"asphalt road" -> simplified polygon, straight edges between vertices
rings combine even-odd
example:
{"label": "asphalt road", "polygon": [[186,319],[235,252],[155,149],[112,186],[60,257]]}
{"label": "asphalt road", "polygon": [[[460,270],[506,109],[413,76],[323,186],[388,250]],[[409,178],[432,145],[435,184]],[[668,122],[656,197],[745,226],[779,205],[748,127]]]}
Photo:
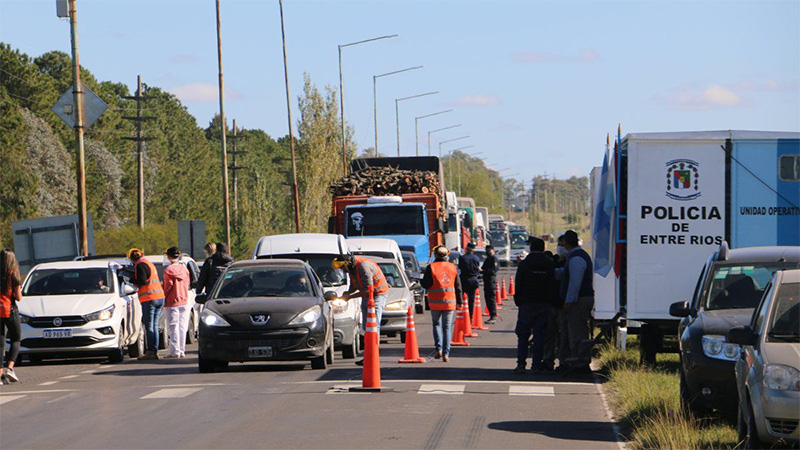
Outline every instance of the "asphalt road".
{"label": "asphalt road", "polygon": [[[200,374],[197,369],[196,346],[192,346],[187,359],[146,362],[131,360],[112,366],[100,360],[47,361],[37,365],[25,364],[16,369],[23,382],[0,387],[0,448],[427,448],[619,448],[618,439],[594,377],[568,379],[547,375],[512,375],[515,360],[515,334],[516,309],[510,301],[501,312],[502,320],[470,341],[471,347],[454,347],[449,364],[429,358],[425,364],[401,365],[396,362],[404,353],[398,338],[382,342],[380,349],[383,385],[395,391],[383,393],[349,393],[346,388],[360,385],[361,369],[338,354],[334,365],[323,371],[311,370],[309,365],[283,364],[232,364],[226,373]],[[433,353],[429,314],[416,316],[417,331],[423,357]]]}

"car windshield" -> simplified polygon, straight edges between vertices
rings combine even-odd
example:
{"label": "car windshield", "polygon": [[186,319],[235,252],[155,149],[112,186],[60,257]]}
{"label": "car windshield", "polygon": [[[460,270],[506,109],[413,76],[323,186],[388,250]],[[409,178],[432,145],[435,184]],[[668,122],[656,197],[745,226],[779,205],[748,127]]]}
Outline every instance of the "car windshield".
{"label": "car windshield", "polygon": [[705,308],[710,310],[746,308],[755,308],[758,304],[769,281],[777,270],[794,267],[794,264],[756,263],[752,264],[719,265],[715,267],[710,288],[707,293]]}
{"label": "car windshield", "polygon": [[402,252],[403,262],[404,260],[404,266],[406,270],[410,270],[413,272],[419,272],[419,266],[415,257],[413,253],[406,252]]}
{"label": "car windshield", "polygon": [[310,265],[320,279],[324,287],[334,287],[346,285],[347,280],[347,276],[345,271],[341,269],[334,269],[331,267],[333,260],[337,255],[333,255],[319,254],[315,255],[303,254],[285,254],[281,255],[273,255],[266,257],[260,257],[260,259],[274,258],[302,260]]}
{"label": "car windshield", "polygon": [[307,272],[301,268],[289,267],[247,267],[245,268],[233,268],[226,271],[222,282],[218,285],[213,297],[214,299],[231,298],[270,297],[308,297],[313,296],[311,285]]}
{"label": "car windshield", "polygon": [[30,275],[23,290],[23,296],[46,295],[98,294],[114,293],[113,273],[106,268],[84,268],[82,269],[41,269],[33,271]]}
{"label": "car windshield", "polygon": [[405,287],[405,283],[397,265],[390,263],[378,263],[378,264],[386,279],[390,287],[395,288],[401,288]]}
{"label": "car windshield", "polygon": [[425,216],[421,206],[410,206],[393,205],[378,207],[347,208],[348,213],[347,236],[351,237],[366,236],[416,235],[425,235]]}
{"label": "car windshield", "polygon": [[504,247],[508,245],[508,239],[506,233],[506,231],[502,230],[495,230],[490,232],[491,244],[496,247]]}
{"label": "car windshield", "polygon": [[800,342],[800,283],[787,283],[781,285],[775,300],[774,310],[769,328],[767,336],[770,341],[796,342]]}
{"label": "car windshield", "polygon": [[526,245],[527,236],[527,232],[512,232],[511,235],[511,249],[524,249]]}

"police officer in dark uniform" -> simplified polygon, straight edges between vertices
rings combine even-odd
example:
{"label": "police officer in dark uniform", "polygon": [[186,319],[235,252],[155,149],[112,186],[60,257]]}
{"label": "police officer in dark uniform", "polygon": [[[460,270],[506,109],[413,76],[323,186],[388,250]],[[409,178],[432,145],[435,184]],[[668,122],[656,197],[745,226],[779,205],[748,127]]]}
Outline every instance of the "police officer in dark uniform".
{"label": "police officer in dark uniform", "polygon": [[495,297],[497,284],[497,274],[499,270],[499,265],[492,245],[487,245],[485,248],[487,256],[482,266],[482,271],[484,283],[484,297],[490,316],[485,324],[492,324],[496,323],[495,317],[497,316],[496,301]]}
{"label": "police officer in dark uniform", "polygon": [[593,275],[593,266],[590,256],[579,245],[579,237],[575,231],[569,230],[564,233],[564,245],[567,251],[564,269],[557,269],[557,274],[561,280],[560,289],[560,295],[564,303],[562,310],[566,314],[567,329],[561,332],[568,331],[569,350],[571,357],[569,367],[578,373],[592,373],[589,364],[591,360],[589,353],[591,347],[585,344],[591,337],[589,322],[594,304]]}
{"label": "police officer in dark uniform", "polygon": [[479,281],[481,273],[480,265],[481,265],[480,259],[474,252],[476,245],[473,243],[469,243],[466,248],[466,253],[460,257],[458,265],[463,289],[467,295],[469,306],[469,312],[471,316],[473,311],[476,291],[479,287]]}

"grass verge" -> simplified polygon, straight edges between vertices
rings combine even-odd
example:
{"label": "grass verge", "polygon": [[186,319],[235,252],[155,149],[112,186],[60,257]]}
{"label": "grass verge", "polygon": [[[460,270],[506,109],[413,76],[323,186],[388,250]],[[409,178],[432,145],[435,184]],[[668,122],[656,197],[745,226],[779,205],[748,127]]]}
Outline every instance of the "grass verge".
{"label": "grass verge", "polygon": [[657,364],[651,368],[639,365],[635,337],[625,352],[607,344],[601,348],[598,360],[601,367],[601,374],[609,380],[605,385],[609,394],[609,401],[632,448],[644,449],[660,448],[683,449],[733,448],[738,444],[735,426],[720,419],[696,419],[685,414],[680,406],[679,387],[679,362],[677,354],[659,354]]}

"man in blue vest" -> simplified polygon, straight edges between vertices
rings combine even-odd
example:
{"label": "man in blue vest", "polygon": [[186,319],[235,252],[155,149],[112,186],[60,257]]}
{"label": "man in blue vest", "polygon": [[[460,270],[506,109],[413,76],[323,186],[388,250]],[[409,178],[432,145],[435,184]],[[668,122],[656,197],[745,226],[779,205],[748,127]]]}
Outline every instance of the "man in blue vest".
{"label": "man in blue vest", "polygon": [[[561,277],[560,294],[564,303],[563,310],[566,316],[570,358],[570,368],[573,372],[582,373],[592,373],[589,365],[591,358],[589,354],[591,347],[581,343],[591,338],[591,331],[589,327],[589,321],[594,304],[593,275],[593,265],[590,257],[579,245],[579,239],[577,233],[571,229],[563,234],[564,245],[567,250],[565,265],[563,269],[557,269],[557,275]],[[560,366],[564,363],[560,361]]]}

